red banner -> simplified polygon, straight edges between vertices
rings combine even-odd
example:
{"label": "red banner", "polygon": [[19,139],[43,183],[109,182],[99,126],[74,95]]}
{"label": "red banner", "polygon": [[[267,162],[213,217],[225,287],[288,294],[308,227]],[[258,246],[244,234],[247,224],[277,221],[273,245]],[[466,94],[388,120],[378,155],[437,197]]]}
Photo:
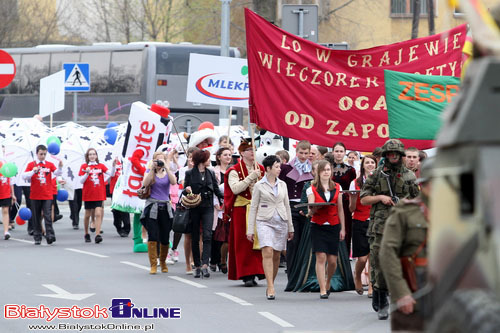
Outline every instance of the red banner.
{"label": "red banner", "polygon": [[[384,69],[428,75],[443,75],[460,77],[461,69],[462,50],[466,36],[466,26],[462,25],[441,34],[363,50],[350,51],[329,49],[289,33],[273,25],[250,10],[245,9],[250,95],[250,118],[256,125],[275,133],[299,140],[308,140],[314,144],[330,147],[336,142],[341,141],[350,149],[370,151],[384,143],[389,138],[387,107],[385,98]],[[431,148],[433,141],[403,140],[406,146],[414,146],[420,149]]]}

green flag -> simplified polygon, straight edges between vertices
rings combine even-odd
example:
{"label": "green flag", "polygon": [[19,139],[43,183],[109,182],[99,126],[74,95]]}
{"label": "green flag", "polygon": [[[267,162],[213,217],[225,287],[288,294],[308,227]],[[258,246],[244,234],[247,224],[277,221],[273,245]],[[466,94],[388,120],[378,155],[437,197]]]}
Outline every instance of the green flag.
{"label": "green flag", "polygon": [[384,76],[388,114],[389,134],[390,138],[424,140],[434,140],[441,126],[442,120],[441,115],[442,111],[450,101],[452,97],[458,94],[459,89],[460,79],[455,77],[447,76],[438,76],[411,74],[388,70],[384,70]]}

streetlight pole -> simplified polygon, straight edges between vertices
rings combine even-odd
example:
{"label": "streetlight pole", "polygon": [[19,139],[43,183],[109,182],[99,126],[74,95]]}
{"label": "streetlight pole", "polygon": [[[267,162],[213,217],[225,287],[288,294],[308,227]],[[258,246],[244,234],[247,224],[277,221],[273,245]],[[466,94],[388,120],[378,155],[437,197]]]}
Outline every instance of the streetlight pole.
{"label": "streetlight pole", "polygon": [[[221,56],[229,57],[229,52],[230,30],[230,4],[232,0],[220,0],[222,4],[221,11]],[[230,122],[229,106],[222,106],[222,104],[219,108],[219,126],[229,126]]]}

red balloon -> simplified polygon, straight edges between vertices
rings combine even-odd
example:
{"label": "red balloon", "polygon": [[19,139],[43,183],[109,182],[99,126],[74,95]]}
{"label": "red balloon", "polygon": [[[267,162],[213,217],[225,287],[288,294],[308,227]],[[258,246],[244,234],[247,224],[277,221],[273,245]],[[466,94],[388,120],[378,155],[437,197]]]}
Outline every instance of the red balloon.
{"label": "red balloon", "polygon": [[23,225],[27,222],[24,220],[20,218],[22,217],[18,216],[17,216],[16,219],[17,224],[19,225]]}
{"label": "red balloon", "polygon": [[204,130],[202,129],[208,128],[214,130],[214,126],[213,123],[209,122],[210,121],[207,121],[203,122],[199,125],[198,130]]}

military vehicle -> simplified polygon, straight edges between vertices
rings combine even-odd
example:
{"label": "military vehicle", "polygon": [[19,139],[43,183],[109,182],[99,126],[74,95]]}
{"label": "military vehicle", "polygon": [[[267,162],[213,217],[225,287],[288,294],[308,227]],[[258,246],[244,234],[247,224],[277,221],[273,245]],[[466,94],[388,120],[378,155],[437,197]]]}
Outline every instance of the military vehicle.
{"label": "military vehicle", "polygon": [[500,160],[500,54],[487,56],[475,59],[468,68],[459,94],[446,110],[444,123],[436,143],[438,147],[431,173],[433,178],[431,201],[430,225],[428,243],[428,286],[422,290],[427,331],[432,332],[500,332]]}

